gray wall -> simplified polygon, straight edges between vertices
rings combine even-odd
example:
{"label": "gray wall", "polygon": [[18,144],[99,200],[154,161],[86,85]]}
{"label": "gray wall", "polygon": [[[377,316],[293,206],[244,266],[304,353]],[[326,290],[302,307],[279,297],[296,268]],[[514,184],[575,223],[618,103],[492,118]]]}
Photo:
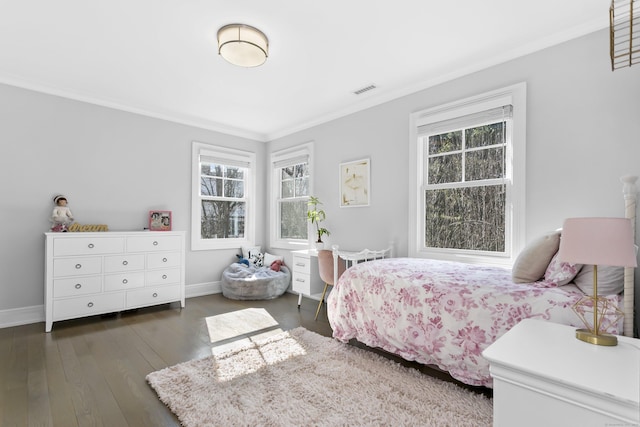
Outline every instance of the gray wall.
{"label": "gray wall", "polygon": [[[0,253],[0,310],[43,305],[44,247],[44,232],[48,230],[54,194],[65,194],[77,222],[84,224],[107,224],[112,231],[141,230],[147,226],[147,214],[150,209],[172,210],[173,214],[173,230],[186,230],[187,246],[190,247],[191,177],[191,146],[193,140],[257,152],[259,160],[265,157],[265,144],[245,139],[8,86],[0,85],[0,137],[3,149],[1,157],[0,178],[2,189],[0,208],[4,230]],[[235,260],[235,250],[207,251],[186,252],[186,280],[189,285],[218,283],[223,268]],[[264,189],[260,187],[258,204],[264,204]],[[264,229],[264,218],[259,218],[257,228]],[[258,173],[265,173],[261,162]]]}
{"label": "gray wall", "polygon": [[[624,215],[619,177],[627,174],[640,175],[640,66],[611,72],[608,54],[608,31],[602,31],[581,38],[399,99],[271,142],[269,148],[273,150],[314,139],[316,161],[315,192],[325,203],[327,227],[334,232],[329,240],[342,246],[384,246],[389,239],[398,239],[400,255],[407,253],[408,161],[409,133],[409,113],[521,82],[527,82],[526,225],[527,241],[546,231],[560,227],[564,218],[572,216]],[[340,162],[371,156],[372,178],[372,206],[365,208],[339,209],[338,204],[338,166]]]}
{"label": "gray wall", "polygon": [[[572,216],[619,216],[623,214],[620,175],[640,175],[640,66],[611,72],[608,56],[608,32],[604,30],[589,35],[276,140],[266,144],[6,86],[0,86],[0,137],[4,150],[1,167],[4,238],[0,250],[0,311],[43,304],[43,233],[47,228],[54,193],[64,192],[79,223],[107,223],[113,230],[138,230],[144,226],[148,209],[169,209],[174,213],[174,229],[189,230],[190,198],[190,153],[192,140],[257,151],[262,174],[267,175],[268,152],[313,140],[315,145],[315,193],[325,204],[327,227],[333,232],[328,241],[347,249],[383,247],[393,238],[399,255],[407,255],[408,182],[409,113],[523,81],[527,83],[527,104],[526,241],[561,225],[564,218]],[[338,163],[370,156],[371,160],[371,207],[338,208]],[[232,260],[234,251],[199,251],[187,251],[187,286],[218,281],[223,267]],[[266,216],[259,219],[257,243],[267,247]],[[265,197],[266,179],[258,203],[268,213],[268,203]]]}
{"label": "gray wall", "polygon": [[[399,255],[407,255],[407,237],[408,175],[408,146],[410,113],[524,81],[527,85],[526,220],[526,242],[546,232],[560,227],[565,218],[575,216],[624,216],[624,207],[620,175],[640,175],[640,66],[611,71],[608,53],[608,31],[604,30],[431,88],[271,142],[271,150],[314,139],[316,157],[315,192],[325,203],[327,226],[332,232],[329,241],[347,249],[384,247],[389,239],[395,239]],[[372,205],[366,208],[339,209],[337,170],[340,162],[371,156]],[[635,290],[637,302],[640,290]]]}

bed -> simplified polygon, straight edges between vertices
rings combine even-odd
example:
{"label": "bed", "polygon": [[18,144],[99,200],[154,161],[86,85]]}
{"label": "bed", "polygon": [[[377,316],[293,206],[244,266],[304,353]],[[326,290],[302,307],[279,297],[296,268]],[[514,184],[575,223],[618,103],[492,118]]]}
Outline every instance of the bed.
{"label": "bed", "polygon": [[[454,378],[469,385],[492,387],[488,361],[482,357],[482,351],[524,318],[536,318],[581,328],[582,323],[571,307],[588,291],[579,279],[580,266],[571,271],[571,266],[560,262],[554,252],[545,260],[546,266],[542,280],[518,283],[514,282],[515,271],[511,269],[454,262],[412,258],[389,258],[357,263],[345,271],[328,297],[328,315],[334,338],[344,342],[354,339],[371,347],[379,348],[408,360],[435,366],[447,372]],[[611,278],[624,291],[621,295],[616,287],[606,296],[625,312],[624,322],[610,317],[607,332],[633,336],[633,268],[618,269],[620,276]],[[624,177],[623,182],[627,217],[635,224],[635,177]],[[336,260],[341,252],[334,249]],[[556,238],[550,233],[545,239]],[[603,273],[599,268],[599,279]]]}

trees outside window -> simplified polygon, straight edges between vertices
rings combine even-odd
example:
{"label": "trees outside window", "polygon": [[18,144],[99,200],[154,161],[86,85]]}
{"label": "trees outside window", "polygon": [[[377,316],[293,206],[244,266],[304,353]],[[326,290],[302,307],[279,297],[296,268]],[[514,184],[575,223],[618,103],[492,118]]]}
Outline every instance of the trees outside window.
{"label": "trees outside window", "polygon": [[228,238],[244,238],[246,202],[244,189],[245,185],[244,178],[247,174],[247,169],[239,167],[207,162],[201,162],[201,189],[200,193],[201,201],[201,237],[205,239]]}
{"label": "trees outside window", "polygon": [[309,241],[309,234],[307,216],[307,204],[311,190],[311,171],[312,143],[307,143],[298,146],[274,152],[271,156],[272,173],[271,198],[271,246],[284,249],[300,249],[303,245],[307,245]]}
{"label": "trees outside window", "polygon": [[518,84],[513,86],[421,111],[411,115],[411,157],[415,156],[416,160],[411,169],[413,198],[410,205],[409,255],[503,265],[510,265],[523,245],[524,224],[526,84]]}
{"label": "trees outside window", "polygon": [[427,159],[425,178],[425,247],[438,248],[445,248],[503,253],[505,249],[506,190],[505,177],[505,157],[507,138],[507,122],[502,120],[497,122],[452,131],[445,133],[426,136],[422,141]]}
{"label": "trees outside window", "polygon": [[309,193],[309,170],[308,163],[304,162],[293,165],[280,168],[280,197],[278,201],[279,209],[279,235],[280,239],[307,240],[308,235],[307,224],[307,204]]}
{"label": "trees outside window", "polygon": [[253,178],[255,174],[255,154],[247,152],[194,142],[193,153],[192,238],[192,250],[239,247],[243,244],[253,243],[254,237],[253,233],[255,218],[252,206],[255,199]]}

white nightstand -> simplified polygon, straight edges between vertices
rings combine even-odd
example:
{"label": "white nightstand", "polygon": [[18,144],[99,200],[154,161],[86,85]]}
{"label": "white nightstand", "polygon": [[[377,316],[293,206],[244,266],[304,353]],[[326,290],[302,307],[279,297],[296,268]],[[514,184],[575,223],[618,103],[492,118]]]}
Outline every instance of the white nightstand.
{"label": "white nightstand", "polygon": [[598,346],[586,343],[575,338],[575,328],[538,320],[528,319],[522,321],[484,351],[483,355],[490,363],[490,371],[494,381],[494,426],[564,426],[631,426],[640,424],[640,340],[626,337],[618,337],[618,345],[613,347]]}
{"label": "white nightstand", "polygon": [[319,275],[317,252],[313,250],[292,251],[293,258],[292,277],[292,291],[299,293],[298,304],[299,309],[303,295],[318,300],[320,299],[324,285]]}

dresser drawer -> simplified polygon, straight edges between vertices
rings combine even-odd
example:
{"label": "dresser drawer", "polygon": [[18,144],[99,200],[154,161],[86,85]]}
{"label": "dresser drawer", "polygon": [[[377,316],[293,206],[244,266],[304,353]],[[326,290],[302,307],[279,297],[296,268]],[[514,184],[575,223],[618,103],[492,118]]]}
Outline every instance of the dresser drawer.
{"label": "dresser drawer", "polygon": [[124,239],[116,237],[85,237],[81,238],[58,238],[54,240],[53,247],[53,257],[64,256],[83,255],[104,254],[121,253],[124,249]]}
{"label": "dresser drawer", "polygon": [[147,268],[152,269],[158,268],[177,267],[181,266],[181,254],[178,252],[171,253],[155,253],[147,255]]}
{"label": "dresser drawer", "polygon": [[311,258],[301,256],[294,254],[293,259],[293,266],[292,270],[295,272],[299,272],[309,274],[311,269]]}
{"label": "dresser drawer", "polygon": [[144,254],[128,254],[126,255],[119,255],[109,256],[105,257],[105,272],[107,273],[114,272],[125,271],[144,270]]}
{"label": "dresser drawer", "polygon": [[53,273],[54,277],[70,276],[89,275],[100,274],[102,271],[102,257],[82,257],[80,258],[62,258],[53,260]]}
{"label": "dresser drawer", "polygon": [[144,271],[132,272],[104,275],[104,285],[105,291],[110,291],[125,290],[144,286],[145,274]]}
{"label": "dresser drawer", "polygon": [[102,294],[65,299],[61,299],[53,301],[53,320],[59,320],[105,313],[120,311],[124,308],[125,292]]}
{"label": "dresser drawer", "polygon": [[143,252],[166,251],[177,251],[181,250],[181,237],[176,235],[164,235],[160,232],[147,236],[143,236],[127,237],[127,252]]}
{"label": "dresser drawer", "polygon": [[58,279],[53,280],[53,297],[56,298],[84,295],[101,292],[102,278],[101,276],[89,276],[85,277]]}
{"label": "dresser drawer", "polygon": [[126,303],[127,308],[132,308],[141,306],[145,306],[181,300],[181,285],[176,285],[174,286],[166,286],[146,287],[142,289],[127,292]]}
{"label": "dresser drawer", "polygon": [[181,279],[181,272],[180,268],[173,268],[171,269],[166,269],[147,271],[146,276],[146,285],[160,285],[167,284],[180,283]]}

